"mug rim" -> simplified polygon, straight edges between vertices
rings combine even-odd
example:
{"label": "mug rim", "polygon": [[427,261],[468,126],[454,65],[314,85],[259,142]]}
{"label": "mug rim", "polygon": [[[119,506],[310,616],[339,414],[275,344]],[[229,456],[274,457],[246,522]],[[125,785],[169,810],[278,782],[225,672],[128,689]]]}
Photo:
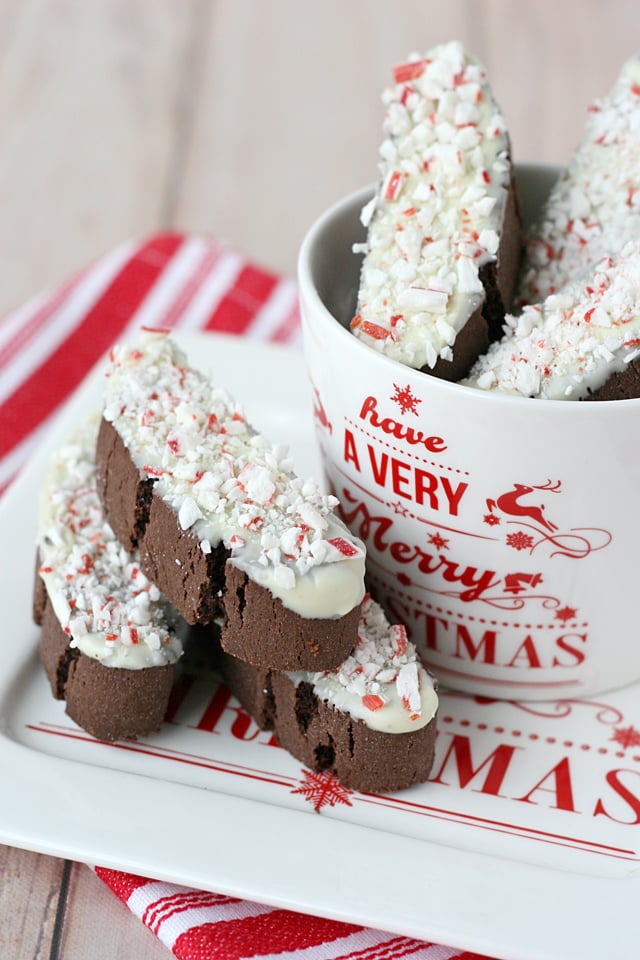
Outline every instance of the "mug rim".
{"label": "mug rim", "polygon": [[[297,263],[298,281],[301,301],[306,300],[316,317],[321,317],[323,325],[329,326],[336,335],[346,338],[352,350],[367,351],[370,361],[380,363],[386,368],[397,372],[403,371],[404,375],[424,377],[428,381],[430,389],[447,393],[453,391],[460,401],[463,395],[472,396],[474,403],[496,404],[498,410],[506,404],[522,414],[525,409],[544,409],[553,410],[556,417],[562,409],[569,418],[587,416],[594,420],[614,416],[610,411],[616,409],[631,412],[640,406],[640,397],[599,401],[589,403],[573,400],[542,398],[533,398],[474,389],[457,382],[452,382],[433,377],[374,350],[354,336],[330,312],[319,292],[313,274],[313,255],[328,227],[337,220],[362,208],[377,187],[372,183],[352,191],[335,202],[316,218],[306,232],[300,247]],[[542,171],[550,174],[561,169],[551,164],[515,164],[519,178],[530,176]]]}

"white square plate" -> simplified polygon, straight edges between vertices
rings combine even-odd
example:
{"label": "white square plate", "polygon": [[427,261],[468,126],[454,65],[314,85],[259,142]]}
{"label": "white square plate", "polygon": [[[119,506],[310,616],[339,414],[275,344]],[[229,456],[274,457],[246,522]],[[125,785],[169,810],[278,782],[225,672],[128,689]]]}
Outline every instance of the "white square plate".
{"label": "white square plate", "polygon": [[[4,664],[0,681],[0,842],[409,935],[491,955],[530,960],[596,960],[629,957],[637,940],[636,906],[640,899],[640,688],[626,688],[594,700],[516,705],[446,693],[441,696],[438,747],[432,782],[392,796],[354,794],[308,772],[257,729],[214,678],[186,676],[177,686],[170,720],[158,734],[136,743],[100,744],[73,725],[51,695],[37,659],[38,630],[30,621],[37,490],[49,453],[100,400],[101,369],[93,372],[68,404],[42,449],[0,504],[0,602],[5,612],[0,644]],[[252,422],[274,440],[289,442],[299,473],[321,476],[312,430],[312,403],[300,354],[227,336],[177,336],[193,361],[241,399]]]}

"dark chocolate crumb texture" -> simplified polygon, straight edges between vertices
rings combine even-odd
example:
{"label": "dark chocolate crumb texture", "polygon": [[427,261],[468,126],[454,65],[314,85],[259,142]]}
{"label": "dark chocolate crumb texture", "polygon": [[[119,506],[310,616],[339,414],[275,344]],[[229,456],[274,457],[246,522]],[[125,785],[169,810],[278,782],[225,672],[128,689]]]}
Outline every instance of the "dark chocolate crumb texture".
{"label": "dark chocolate crumb texture", "polygon": [[142,736],[160,727],[166,708],[173,677],[173,668],[183,649],[176,631],[176,616],[156,588],[143,574],[137,557],[126,552],[105,520],[96,489],[94,456],[98,417],[83,427],[53,457],[41,492],[39,508],[38,561],[34,601],[34,619],[41,627],[40,657],[55,697],[65,699],[68,716],[99,739],[109,740]]}
{"label": "dark chocolate crumb texture", "polygon": [[444,379],[459,380],[493,339],[499,337],[505,313],[510,306],[520,255],[520,218],[506,125],[481,65],[456,42],[436,47],[423,56],[415,55],[394,70],[394,84],[383,93],[385,138],[380,148],[380,181],[373,199],[363,210],[362,221],[368,230],[366,242],[354,249],[364,253],[356,315],[350,324],[354,334],[373,348],[402,363]]}
{"label": "dark chocolate crumb texture", "polygon": [[[136,347],[114,347],[106,380],[105,403],[97,450],[98,488],[107,519],[128,549],[139,549],[142,569],[189,623],[208,623],[223,610],[230,624],[228,642],[231,653],[277,669],[329,669],[337,666],[351,653],[357,638],[358,608],[364,594],[364,547],[334,514],[336,499],[320,493],[315,483],[297,477],[285,446],[273,445],[249,426],[241,409],[225,391],[188,366],[183,352],[163,333],[146,332]],[[262,625],[267,605],[273,607],[269,619],[277,624],[278,640],[270,644]],[[253,630],[262,640],[248,640]]]}
{"label": "dark chocolate crumb texture", "polygon": [[311,673],[297,672],[290,673],[254,667],[229,655],[222,654],[221,669],[228,687],[263,729],[273,729],[281,745],[311,769],[332,773],[348,788],[372,792],[391,792],[427,780],[433,764],[438,700],[433,680],[418,660],[414,646],[408,640],[403,625],[389,625],[381,608],[367,596],[361,607],[357,644],[353,653],[337,670]]}

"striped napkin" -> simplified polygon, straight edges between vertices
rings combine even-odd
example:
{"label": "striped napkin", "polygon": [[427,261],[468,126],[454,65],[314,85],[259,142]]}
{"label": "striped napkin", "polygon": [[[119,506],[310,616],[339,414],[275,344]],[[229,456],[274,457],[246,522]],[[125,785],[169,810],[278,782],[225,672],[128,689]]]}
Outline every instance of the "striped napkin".
{"label": "striped napkin", "polygon": [[[45,435],[57,410],[114,341],[133,337],[142,325],[187,331],[215,331],[242,335],[261,340],[299,345],[300,331],[295,282],[278,277],[251,264],[238,253],[204,236],[166,233],[142,243],[127,243],[96,262],[55,291],[35,298],[0,320],[0,494],[4,491]],[[122,902],[181,960],[233,960],[278,958],[282,960],[394,960],[405,957],[415,960],[482,960],[478,955],[341,922],[323,919],[95,866],[95,872]]]}
{"label": "striped napkin", "polygon": [[107,869],[95,868],[97,874],[145,925],[181,960],[276,960],[357,960],[484,960],[480,955],[337,921],[329,920],[216,894],[204,892]]}
{"label": "striped napkin", "polygon": [[142,325],[190,331],[213,330],[277,342],[298,343],[300,338],[296,288],[292,279],[280,279],[247,263],[239,254],[205,237],[170,234],[159,235],[142,244],[125,244],[101,259],[55,291],[36,298],[0,320],[0,494],[39,444],[61,402],[67,398],[116,339],[134,338]]}

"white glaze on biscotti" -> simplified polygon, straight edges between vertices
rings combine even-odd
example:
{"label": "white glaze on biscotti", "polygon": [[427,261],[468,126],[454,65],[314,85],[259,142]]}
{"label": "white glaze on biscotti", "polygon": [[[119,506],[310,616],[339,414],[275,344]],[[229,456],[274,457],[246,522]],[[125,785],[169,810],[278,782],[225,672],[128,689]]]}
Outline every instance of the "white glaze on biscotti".
{"label": "white glaze on biscotti", "polygon": [[387,733],[403,733],[417,730],[427,725],[435,716],[438,706],[438,699],[432,678],[419,662],[414,645],[408,641],[405,626],[389,623],[381,607],[367,595],[362,603],[357,642],[354,652],[337,670],[311,673],[296,672],[289,675],[296,684],[307,682],[311,684],[317,697],[336,709],[364,722],[372,729]]}
{"label": "white glaze on biscotti", "polygon": [[478,360],[464,384],[479,389],[525,396],[555,399],[582,399],[602,386],[612,374],[623,372],[640,354],[640,240],[628,243],[616,258],[606,257],[596,267],[590,277],[567,285],[557,294],[550,295],[542,304],[526,306],[518,317],[507,317],[507,332],[501,341],[492,345],[485,356]]}
{"label": "white glaze on biscotti", "polygon": [[573,154],[567,167],[553,188],[541,214],[539,223],[532,228],[526,240],[516,301],[520,304],[540,302],[589,270],[604,257],[615,254],[629,241],[640,236],[640,54],[626,63],[608,96],[594,102],[590,107],[582,141]]}
{"label": "white glaze on biscotti", "polygon": [[182,645],[173,628],[173,615],[154,585],[145,578],[135,557],[130,557],[117,541],[113,532],[105,520],[97,493],[94,458],[99,418],[97,416],[77,431],[67,444],[58,450],[52,458],[40,495],[37,545],[40,559],[39,572],[61,627],[69,637],[69,645],[108,667],[138,669],[175,663],[182,653]]}
{"label": "white glaze on biscotti", "polygon": [[486,298],[479,268],[497,257],[511,177],[508,137],[502,115],[494,99],[483,67],[467,54],[459,42],[438,46],[424,56],[415,55],[394,71],[395,83],[383,94],[385,139],[380,148],[380,181],[374,200],[363,210],[363,222],[368,228],[366,244],[356,252],[364,252],[356,315],[351,323],[353,333],[372,347],[413,368],[434,367],[439,358],[450,361],[456,336]]}
{"label": "white glaze on biscotti", "polygon": [[[337,499],[320,493],[316,484],[297,477],[285,446],[272,444],[250,427],[239,405],[222,389],[188,366],[184,355],[174,342],[161,332],[145,332],[136,347],[120,346],[113,348],[106,381],[104,416],[117,430],[137,467],[155,481],[154,489],[176,512],[180,528],[195,533],[205,554],[221,542],[230,550],[230,561],[297,614],[310,618],[334,618],[343,616],[359,604],[364,594],[364,547],[334,514]],[[268,390],[268,370],[264,373]]]}

